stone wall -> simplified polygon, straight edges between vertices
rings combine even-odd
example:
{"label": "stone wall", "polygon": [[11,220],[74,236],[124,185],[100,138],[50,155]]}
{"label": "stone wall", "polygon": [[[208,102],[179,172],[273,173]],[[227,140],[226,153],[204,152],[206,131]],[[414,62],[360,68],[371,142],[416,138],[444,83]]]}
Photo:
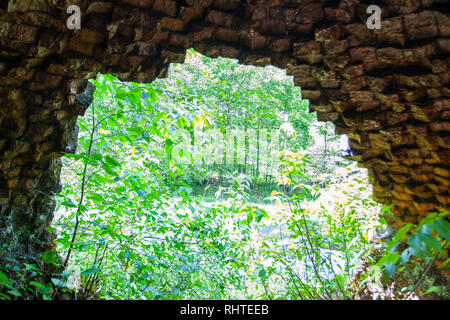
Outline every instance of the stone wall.
{"label": "stone wall", "polygon": [[[76,145],[75,126],[76,118],[84,113],[89,103],[89,93],[84,94],[88,78],[94,78],[98,72],[115,74],[123,80],[150,82],[156,77],[165,77],[169,62],[183,62],[186,49],[191,47],[210,57],[222,56],[239,59],[242,64],[272,65],[285,69],[303,89],[303,97],[311,100],[311,111],[317,111],[319,120],[335,122],[337,132],[350,135],[353,158],[369,170],[377,202],[394,203],[397,222],[414,222],[431,212],[448,210],[450,202],[449,190],[450,158],[450,55],[450,18],[448,0],[393,0],[379,1],[347,0],[336,1],[316,0],[127,0],[105,1],[11,0],[0,2],[0,245],[7,253],[34,258],[41,252],[52,247],[53,237],[45,228],[51,223],[54,206],[52,198],[59,189],[60,157]],[[377,4],[383,9],[381,30],[369,30],[366,25],[367,18],[366,9],[371,4]],[[68,30],[66,7],[76,3],[82,11],[82,30]]]}

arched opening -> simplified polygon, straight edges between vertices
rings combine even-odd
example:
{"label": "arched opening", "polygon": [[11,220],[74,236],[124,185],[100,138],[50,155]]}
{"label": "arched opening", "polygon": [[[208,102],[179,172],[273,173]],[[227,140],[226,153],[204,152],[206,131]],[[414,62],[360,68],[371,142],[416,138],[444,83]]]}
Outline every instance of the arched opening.
{"label": "arched opening", "polygon": [[122,82],[113,76],[101,75],[93,82],[97,88],[93,103],[79,121],[78,150],[66,155],[62,176],[63,190],[59,196],[57,214],[53,226],[59,235],[57,241],[66,269],[66,286],[79,286],[78,298],[137,299],[333,299],[355,298],[359,291],[350,285],[383,235],[378,213],[382,208],[373,201],[367,170],[343,158],[348,150],[348,142],[335,134],[333,124],[317,122],[315,113],[309,114],[308,101],[302,99],[301,90],[285,72],[273,67],[256,67],[240,65],[237,61],[223,58],[212,59],[189,50],[185,63],[172,65],[167,77],[148,84]]}

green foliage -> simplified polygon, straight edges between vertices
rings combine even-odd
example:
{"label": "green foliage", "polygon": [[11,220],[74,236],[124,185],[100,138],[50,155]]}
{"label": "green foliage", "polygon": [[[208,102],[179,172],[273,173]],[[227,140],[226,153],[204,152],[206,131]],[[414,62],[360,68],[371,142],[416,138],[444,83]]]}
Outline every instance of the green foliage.
{"label": "green foliage", "polygon": [[[71,291],[79,299],[353,299],[364,284],[355,284],[355,276],[361,273],[361,265],[377,248],[376,233],[384,228],[378,217],[380,208],[372,199],[367,173],[348,162],[333,160],[325,154],[332,151],[329,143],[336,139],[329,125],[318,126],[307,112],[307,101],[301,100],[301,92],[292,82],[273,68],[248,68],[228,59],[212,60],[190,51],[186,64],[173,66],[168,78],[149,84],[124,83],[110,75],[100,75],[93,82],[96,88],[93,105],[78,122],[80,129],[78,151],[64,157],[63,190],[58,196],[57,218],[53,226],[58,233],[58,250],[65,268],[63,278],[50,278],[51,286]],[[231,127],[260,128],[278,128],[284,124],[287,129],[283,136],[280,169],[275,179],[262,176],[258,169],[247,164],[243,166],[196,165],[176,162],[178,139],[172,134],[181,128],[192,134],[194,129],[218,128],[223,131]],[[441,240],[433,240],[432,234],[435,230],[442,239],[448,239],[448,222],[437,219],[416,227],[406,225],[394,239],[380,265],[389,275],[400,260],[408,261],[408,255],[394,251],[409,231],[418,230],[409,241],[411,254],[425,256],[438,250]],[[313,144],[313,126],[327,136],[321,161],[302,152]],[[45,298],[51,296],[40,282],[28,282]],[[49,263],[58,263],[55,254],[47,251],[42,258]],[[0,277],[1,284],[9,287],[11,281],[2,270]],[[183,158],[192,158],[189,152],[183,151]]]}
{"label": "green foliage", "polygon": [[[217,114],[218,110],[204,110],[199,106],[195,108],[184,100],[176,102],[176,117],[172,104],[166,98],[175,99],[179,93],[170,93],[173,88],[157,83],[150,85],[125,84],[110,75],[102,75],[93,82],[97,88],[91,109],[77,122],[80,128],[78,152],[66,155],[65,186],[58,198],[58,219],[54,226],[59,231],[58,246],[67,267],[69,287],[78,287],[76,294],[79,299],[101,298],[110,299],[172,299],[189,298],[194,299],[253,298],[266,296],[254,286],[264,280],[263,285],[271,281],[276,266],[266,268],[254,262],[266,260],[269,251],[255,249],[252,236],[260,227],[274,222],[268,215],[264,207],[248,203],[256,177],[225,168],[218,176],[228,176],[226,185],[214,185],[215,202],[207,203],[200,197],[192,197],[193,185],[200,182],[199,171],[193,170],[192,165],[178,165],[171,156],[176,142],[171,134],[176,129],[190,129],[217,121],[234,121],[232,112],[228,120]],[[296,217],[290,226],[294,238],[304,231],[302,226],[313,229],[313,221],[300,224]],[[350,223],[356,229],[355,220],[348,219],[343,225],[335,224],[329,232],[340,236],[343,227],[348,228]],[[298,166],[290,173],[305,178]],[[293,277],[292,272],[284,270],[278,277]],[[314,245],[321,243],[318,228],[314,238]],[[338,282],[341,286],[349,278],[341,275]],[[305,212],[295,208],[293,216],[298,217]],[[290,292],[284,297],[299,298],[298,293]],[[326,297],[322,291],[308,298]],[[201,106],[214,104],[202,99]],[[297,140],[297,136],[291,136],[287,144]],[[55,257],[48,253],[45,258],[50,261]],[[305,200],[295,194],[295,202]],[[229,78],[219,81],[230,83],[234,80]],[[326,285],[333,291],[333,281]],[[57,279],[52,284],[63,286]],[[305,189],[311,199],[313,192]],[[211,97],[199,91],[197,95]],[[342,240],[327,237],[337,243]],[[252,106],[253,100],[243,105]],[[353,231],[347,237],[356,237]],[[177,81],[178,88],[182,88],[181,82]],[[205,116],[213,114],[212,120]],[[289,212],[284,206],[281,211]],[[263,111],[255,110],[255,115]]]}
{"label": "green foliage", "polygon": [[187,170],[171,160],[170,128],[193,125],[195,118],[181,122],[156,106],[154,96],[162,94],[150,85],[143,89],[134,84],[132,88],[110,76],[101,76],[94,82],[97,87],[91,113],[78,121],[80,126],[79,149],[76,155],[67,155],[68,169],[73,170],[69,175],[72,183],[66,185],[59,198],[61,216],[55,226],[61,233],[58,239],[59,248],[64,254],[82,291],[78,293],[80,298],[101,297],[105,298],[126,299],[217,298],[223,297],[228,281],[239,281],[239,277],[229,263],[239,261],[241,242],[229,242],[224,235],[224,213],[216,208],[207,208],[189,196],[193,190],[178,178]]}
{"label": "green foliage", "polygon": [[[447,252],[446,247],[450,237],[450,224],[445,218],[450,214],[447,212],[443,213],[433,213],[422,219],[418,225],[408,223],[402,226],[395,234],[393,238],[388,244],[384,255],[378,262],[376,266],[383,270],[386,281],[391,279],[398,267],[405,268],[412,257],[416,257],[428,263],[438,257],[443,257]],[[444,268],[448,266],[450,259],[447,259],[440,264],[439,268]],[[407,247],[402,246],[406,241]],[[400,245],[404,248],[399,249]]]}
{"label": "green foliage", "polygon": [[41,271],[45,268],[34,263],[21,262],[24,259],[8,258],[3,258],[5,263],[0,266],[0,300],[6,300],[30,298],[46,300],[52,300],[56,294],[63,294],[73,289],[67,281],[67,279],[56,271],[52,274],[47,273],[52,268],[49,266],[60,267],[59,258],[56,252],[52,251],[46,251],[41,256],[43,262],[47,264],[46,268],[47,272]]}
{"label": "green foliage", "polygon": [[[344,202],[337,201],[333,202],[334,210],[324,204],[315,209],[307,206],[310,195],[317,194],[317,188],[296,182],[301,177],[305,177],[304,168],[307,161],[302,155],[287,153],[283,160],[283,176],[297,191],[291,197],[274,190],[271,199],[279,203],[286,203],[286,211],[280,223],[284,223],[285,229],[281,232],[263,238],[261,246],[264,256],[273,258],[274,263],[270,266],[261,269],[260,278],[267,283],[278,283],[277,287],[265,285],[265,298],[336,299],[351,299],[355,298],[356,290],[352,285],[352,281],[363,258],[371,252],[374,246],[368,240],[367,231],[368,227],[379,227],[376,223],[376,215],[370,214],[377,206],[374,202],[368,201],[364,204],[356,204],[361,200],[356,197],[350,197]],[[277,267],[281,266],[285,271],[281,273]],[[349,175],[349,180],[355,179]],[[320,199],[318,195],[312,198]]]}
{"label": "green foliage", "polygon": [[[222,58],[212,59],[201,55],[189,49],[185,64],[172,66],[167,79],[154,81],[153,85],[163,91],[163,95],[158,103],[160,108],[166,110],[170,109],[174,116],[188,119],[197,114],[199,119],[193,121],[197,128],[216,128],[224,135],[227,129],[239,128],[268,129],[279,129],[282,125],[287,123],[291,124],[295,133],[295,138],[289,141],[289,148],[299,149],[308,147],[312,141],[309,129],[311,122],[315,120],[315,115],[308,113],[308,101],[301,98],[301,89],[294,86],[292,77],[286,77],[285,73],[273,67],[261,68],[239,65],[237,60],[233,60]],[[246,162],[244,166],[230,166],[218,168],[213,166],[192,166],[190,172],[204,177],[209,178],[211,171],[220,172],[221,176],[231,174],[237,170],[241,173],[249,174],[256,178],[260,175],[259,169],[252,166]]]}

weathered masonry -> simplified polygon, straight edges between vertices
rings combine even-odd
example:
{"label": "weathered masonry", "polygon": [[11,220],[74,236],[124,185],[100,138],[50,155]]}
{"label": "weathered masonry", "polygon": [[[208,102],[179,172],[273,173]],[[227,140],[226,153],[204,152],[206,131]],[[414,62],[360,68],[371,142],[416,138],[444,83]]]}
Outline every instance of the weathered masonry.
{"label": "weathered masonry", "polygon": [[[37,258],[39,253],[52,247],[53,237],[46,229],[51,223],[54,208],[53,195],[59,191],[59,158],[76,145],[75,122],[90,104],[92,93],[87,89],[87,79],[95,77],[98,72],[115,74],[125,81],[150,82],[156,77],[165,77],[169,62],[183,62],[186,49],[191,47],[208,56],[237,58],[242,64],[273,65],[285,69],[303,89],[303,97],[311,100],[311,111],[317,111],[319,120],[334,122],[338,133],[349,135],[354,159],[369,169],[376,201],[395,204],[396,220],[414,222],[431,212],[448,210],[450,202],[449,190],[450,160],[450,17],[448,0],[393,0],[379,1],[349,0],[332,1],[322,0],[125,0],[105,1],[12,0],[0,2],[0,246],[7,254]],[[366,7],[376,3],[382,10],[381,30],[368,30]],[[71,4],[81,8],[81,30],[69,30],[65,22],[69,16],[66,11]]]}

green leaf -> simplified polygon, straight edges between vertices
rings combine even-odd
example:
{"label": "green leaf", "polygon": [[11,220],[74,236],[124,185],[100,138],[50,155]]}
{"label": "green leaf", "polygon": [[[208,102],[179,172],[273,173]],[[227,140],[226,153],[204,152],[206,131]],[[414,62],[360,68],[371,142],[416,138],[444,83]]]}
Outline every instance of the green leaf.
{"label": "green leaf", "polygon": [[108,182],[108,180],[104,177],[103,176],[96,173],[91,176],[92,177],[91,180],[94,180],[102,184],[107,184]]}
{"label": "green leaf", "polygon": [[57,278],[51,278],[51,280],[54,285],[58,287],[62,287],[65,286],[65,283],[59,279]]}
{"label": "green leaf", "polygon": [[102,165],[102,167],[105,171],[107,173],[110,175],[114,176],[118,176],[118,173],[113,170],[107,163],[103,162]]}
{"label": "green leaf", "polygon": [[432,228],[436,230],[445,240],[450,241],[450,223],[443,219],[438,219],[433,225],[432,223]]}
{"label": "green leaf", "polygon": [[0,300],[11,300],[11,297],[5,294],[0,292],[0,298],[1,298]]}
{"label": "green leaf", "polygon": [[85,270],[82,272],[81,273],[82,277],[83,276],[89,275],[97,273],[102,269],[94,267],[93,268],[89,268]]}
{"label": "green leaf", "polygon": [[78,160],[82,158],[83,156],[84,155],[76,154],[67,153],[63,156],[67,158],[75,158],[73,159]]}
{"label": "green leaf", "polygon": [[430,248],[432,248],[438,251],[442,248],[441,247],[440,243],[437,239],[430,235],[426,234],[421,234],[422,238],[426,245]]}
{"label": "green leaf", "polygon": [[409,223],[399,229],[394,236],[393,240],[397,241],[401,241],[403,237],[413,226],[413,224]]}
{"label": "green leaf", "polygon": [[96,221],[92,221],[92,224],[97,227],[101,229],[104,229],[105,227]]}
{"label": "green leaf", "polygon": [[88,195],[87,198],[94,201],[94,203],[99,203],[104,201],[103,197],[101,195],[94,193],[92,193]]}
{"label": "green leaf", "polygon": [[424,260],[426,260],[430,258],[432,254],[429,247],[427,245],[424,238],[424,235],[420,234],[414,234],[409,237],[408,242],[408,243],[411,247],[414,255]]}
{"label": "green leaf", "polygon": [[259,272],[258,274],[259,276],[260,277],[264,279],[266,278],[266,271],[262,268]]}
{"label": "green leaf", "polygon": [[182,187],[178,190],[186,192],[186,194],[190,195],[192,193],[193,189],[189,187]]}
{"label": "green leaf", "polygon": [[6,275],[4,273],[0,272],[0,285],[7,286],[11,285],[10,284],[10,282]]}
{"label": "green leaf", "polygon": [[151,91],[149,95],[150,95],[150,100],[151,98],[152,103],[156,103],[158,99],[157,93],[156,95],[155,91]]}
{"label": "green leaf", "polygon": [[382,215],[388,211],[392,208],[392,205],[386,206],[385,204],[382,209],[380,211],[380,215]]}
{"label": "green leaf", "polygon": [[144,190],[140,189],[136,190],[136,191],[140,198],[141,196],[141,198],[145,197],[146,193]]}
{"label": "green leaf", "polygon": [[67,199],[60,204],[67,208],[76,208],[77,206],[71,199]]}
{"label": "green leaf", "polygon": [[265,213],[259,210],[255,210],[257,211],[256,218],[255,217],[256,222],[260,223],[262,219],[265,215]]}
{"label": "green leaf", "polygon": [[392,277],[395,272],[396,268],[395,264],[392,262],[390,262],[386,264],[384,269],[388,280]]}
{"label": "green leaf", "polygon": [[253,220],[254,217],[252,212],[249,212],[247,215],[247,222],[249,226]]}
{"label": "green leaf", "polygon": [[41,256],[42,260],[47,263],[52,264],[56,264],[58,263],[60,259],[58,253],[54,251],[45,251]]}
{"label": "green leaf", "polygon": [[37,267],[33,264],[24,263],[25,267],[26,270],[29,271],[33,270]]}
{"label": "green leaf", "polygon": [[41,283],[34,281],[30,281],[29,283],[30,285],[35,287],[39,289],[41,289],[42,285]]}
{"label": "green leaf", "polygon": [[11,289],[6,292],[17,297],[22,297],[21,291],[20,293],[19,291],[15,289]]}

